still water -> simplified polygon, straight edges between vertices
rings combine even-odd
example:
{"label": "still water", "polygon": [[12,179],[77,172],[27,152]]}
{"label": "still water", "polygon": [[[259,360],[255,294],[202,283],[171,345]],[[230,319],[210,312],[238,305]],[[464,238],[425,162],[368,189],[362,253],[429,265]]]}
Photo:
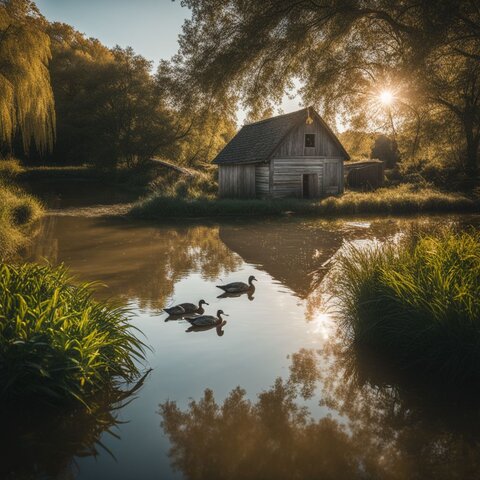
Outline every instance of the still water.
{"label": "still water", "polygon": [[[349,242],[388,241],[415,224],[432,225],[454,223],[479,225],[478,217],[445,217],[327,221],[293,218],[213,223],[188,222],[157,225],[73,214],[47,216],[38,227],[36,238],[23,256],[25,260],[66,264],[77,279],[104,283],[97,296],[118,299],[132,308],[132,323],[141,329],[150,348],[146,366],[153,368],[140,389],[122,405],[110,405],[87,417],[81,416],[53,422],[45,418],[35,426],[13,424],[14,432],[1,467],[5,478],[104,480],[157,479],[227,479],[478,478],[480,474],[480,417],[477,409],[442,401],[439,396],[416,392],[374,363],[364,364],[350,353],[341,340],[325,283],[336,254]],[[208,314],[222,309],[229,315],[222,331],[187,332],[189,325],[185,320],[167,320],[163,307],[206,299]],[[250,274],[258,279],[254,295],[222,299],[216,285],[233,281],[246,281]]]}

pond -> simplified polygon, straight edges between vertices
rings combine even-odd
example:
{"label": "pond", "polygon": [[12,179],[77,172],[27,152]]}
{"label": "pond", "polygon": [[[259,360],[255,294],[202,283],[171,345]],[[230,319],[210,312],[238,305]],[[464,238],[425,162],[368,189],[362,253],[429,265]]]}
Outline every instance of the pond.
{"label": "pond", "polygon": [[[66,215],[49,215],[38,225],[35,239],[24,254],[24,260],[66,264],[77,279],[105,283],[96,295],[122,301],[131,307],[134,325],[140,328],[149,347],[146,366],[153,368],[135,394],[120,405],[109,405],[91,414],[56,422],[40,419],[36,427],[10,420],[9,446],[5,451],[2,478],[144,479],[283,478],[474,478],[480,470],[479,413],[442,401],[438,396],[418,394],[374,363],[362,365],[360,359],[350,356],[337,335],[337,326],[327,290],[322,286],[333,257],[347,242],[387,241],[416,223],[478,225],[480,217],[378,218],[333,221],[293,218],[211,222],[192,221],[157,225],[103,217],[77,215],[74,211]],[[181,302],[196,302],[201,299],[208,301],[208,314],[221,309],[229,315],[223,328],[189,333],[187,320],[168,320],[162,308]],[[222,299],[216,285],[239,280],[245,282],[251,274],[258,279],[254,294]]]}

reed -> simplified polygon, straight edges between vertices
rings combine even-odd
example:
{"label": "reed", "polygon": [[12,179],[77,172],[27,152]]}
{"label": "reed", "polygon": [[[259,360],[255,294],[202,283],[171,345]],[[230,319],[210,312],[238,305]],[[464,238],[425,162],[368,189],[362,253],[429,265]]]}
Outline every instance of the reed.
{"label": "reed", "polygon": [[81,403],[88,406],[89,398],[100,392],[110,390],[120,383],[134,380],[139,373],[138,362],[144,360],[144,344],[136,337],[136,329],[128,322],[127,310],[117,305],[93,300],[93,284],[74,285],[65,268],[56,268],[31,264],[16,266],[3,263],[0,267],[0,400],[4,402],[30,401],[60,404]]}
{"label": "reed", "polygon": [[480,379],[480,234],[476,232],[456,233],[450,230],[435,235],[411,232],[397,243],[379,244],[365,248],[350,246],[338,257],[335,291],[340,300],[343,325],[355,344],[381,354],[400,369],[421,375],[425,378],[464,384]]}

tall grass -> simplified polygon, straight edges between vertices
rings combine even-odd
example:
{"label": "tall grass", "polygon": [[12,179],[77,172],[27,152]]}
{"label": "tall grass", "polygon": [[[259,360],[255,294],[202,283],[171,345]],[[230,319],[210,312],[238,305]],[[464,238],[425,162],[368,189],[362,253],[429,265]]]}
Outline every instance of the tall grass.
{"label": "tall grass", "polygon": [[350,191],[339,197],[331,197],[321,200],[303,200],[292,198],[272,200],[253,199],[249,200],[229,199],[216,199],[211,195],[202,195],[197,189],[192,196],[187,188],[185,191],[162,191],[138,202],[132,207],[130,214],[136,218],[157,219],[172,217],[224,216],[229,215],[281,215],[287,212],[308,215],[329,216],[367,214],[395,214],[437,212],[457,212],[478,211],[480,207],[479,202],[460,194],[446,193],[427,187],[421,188],[411,185],[402,185],[394,188],[383,188],[373,192],[358,192]]}
{"label": "tall grass", "polygon": [[144,345],[135,335],[135,329],[129,324],[126,310],[117,306],[95,301],[92,297],[92,286],[88,284],[74,285],[63,267],[55,268],[30,264],[15,266],[0,263],[0,401],[34,400],[49,403],[71,403],[80,402],[87,405],[90,397],[99,392],[103,392],[121,382],[133,380],[139,373],[136,361],[144,359]]}
{"label": "tall grass", "polygon": [[457,233],[447,231],[434,236],[422,233],[410,233],[398,243],[381,244],[365,248],[351,246],[338,258],[335,290],[340,300],[343,323],[355,344],[381,354],[400,369],[422,374],[426,378],[440,379],[461,384],[480,379],[480,233]]}

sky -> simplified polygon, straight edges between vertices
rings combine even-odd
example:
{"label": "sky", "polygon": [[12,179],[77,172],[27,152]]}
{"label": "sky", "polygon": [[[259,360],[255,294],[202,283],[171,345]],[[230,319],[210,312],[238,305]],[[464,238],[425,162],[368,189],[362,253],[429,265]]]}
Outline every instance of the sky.
{"label": "sky", "polygon": [[[36,0],[35,2],[43,15],[50,21],[57,21],[69,24],[87,36],[96,38],[109,48],[117,45],[124,47],[131,46],[135,51],[154,63],[154,69],[158,64],[159,60],[168,59],[177,52],[177,42],[184,20],[190,17],[190,10],[181,6],[180,0]],[[290,100],[286,96],[280,108],[286,113],[300,109],[298,99]],[[239,125],[244,123],[245,111],[238,110],[237,116]]]}
{"label": "sky", "polygon": [[95,37],[108,47],[113,47],[118,44],[122,47],[131,46],[138,53],[157,64],[160,59],[168,59],[177,51],[177,38],[184,20],[190,16],[189,9],[181,7],[180,0],[173,1],[169,0],[35,0],[37,5],[44,16],[51,21],[59,21],[71,25],[88,37]]}

